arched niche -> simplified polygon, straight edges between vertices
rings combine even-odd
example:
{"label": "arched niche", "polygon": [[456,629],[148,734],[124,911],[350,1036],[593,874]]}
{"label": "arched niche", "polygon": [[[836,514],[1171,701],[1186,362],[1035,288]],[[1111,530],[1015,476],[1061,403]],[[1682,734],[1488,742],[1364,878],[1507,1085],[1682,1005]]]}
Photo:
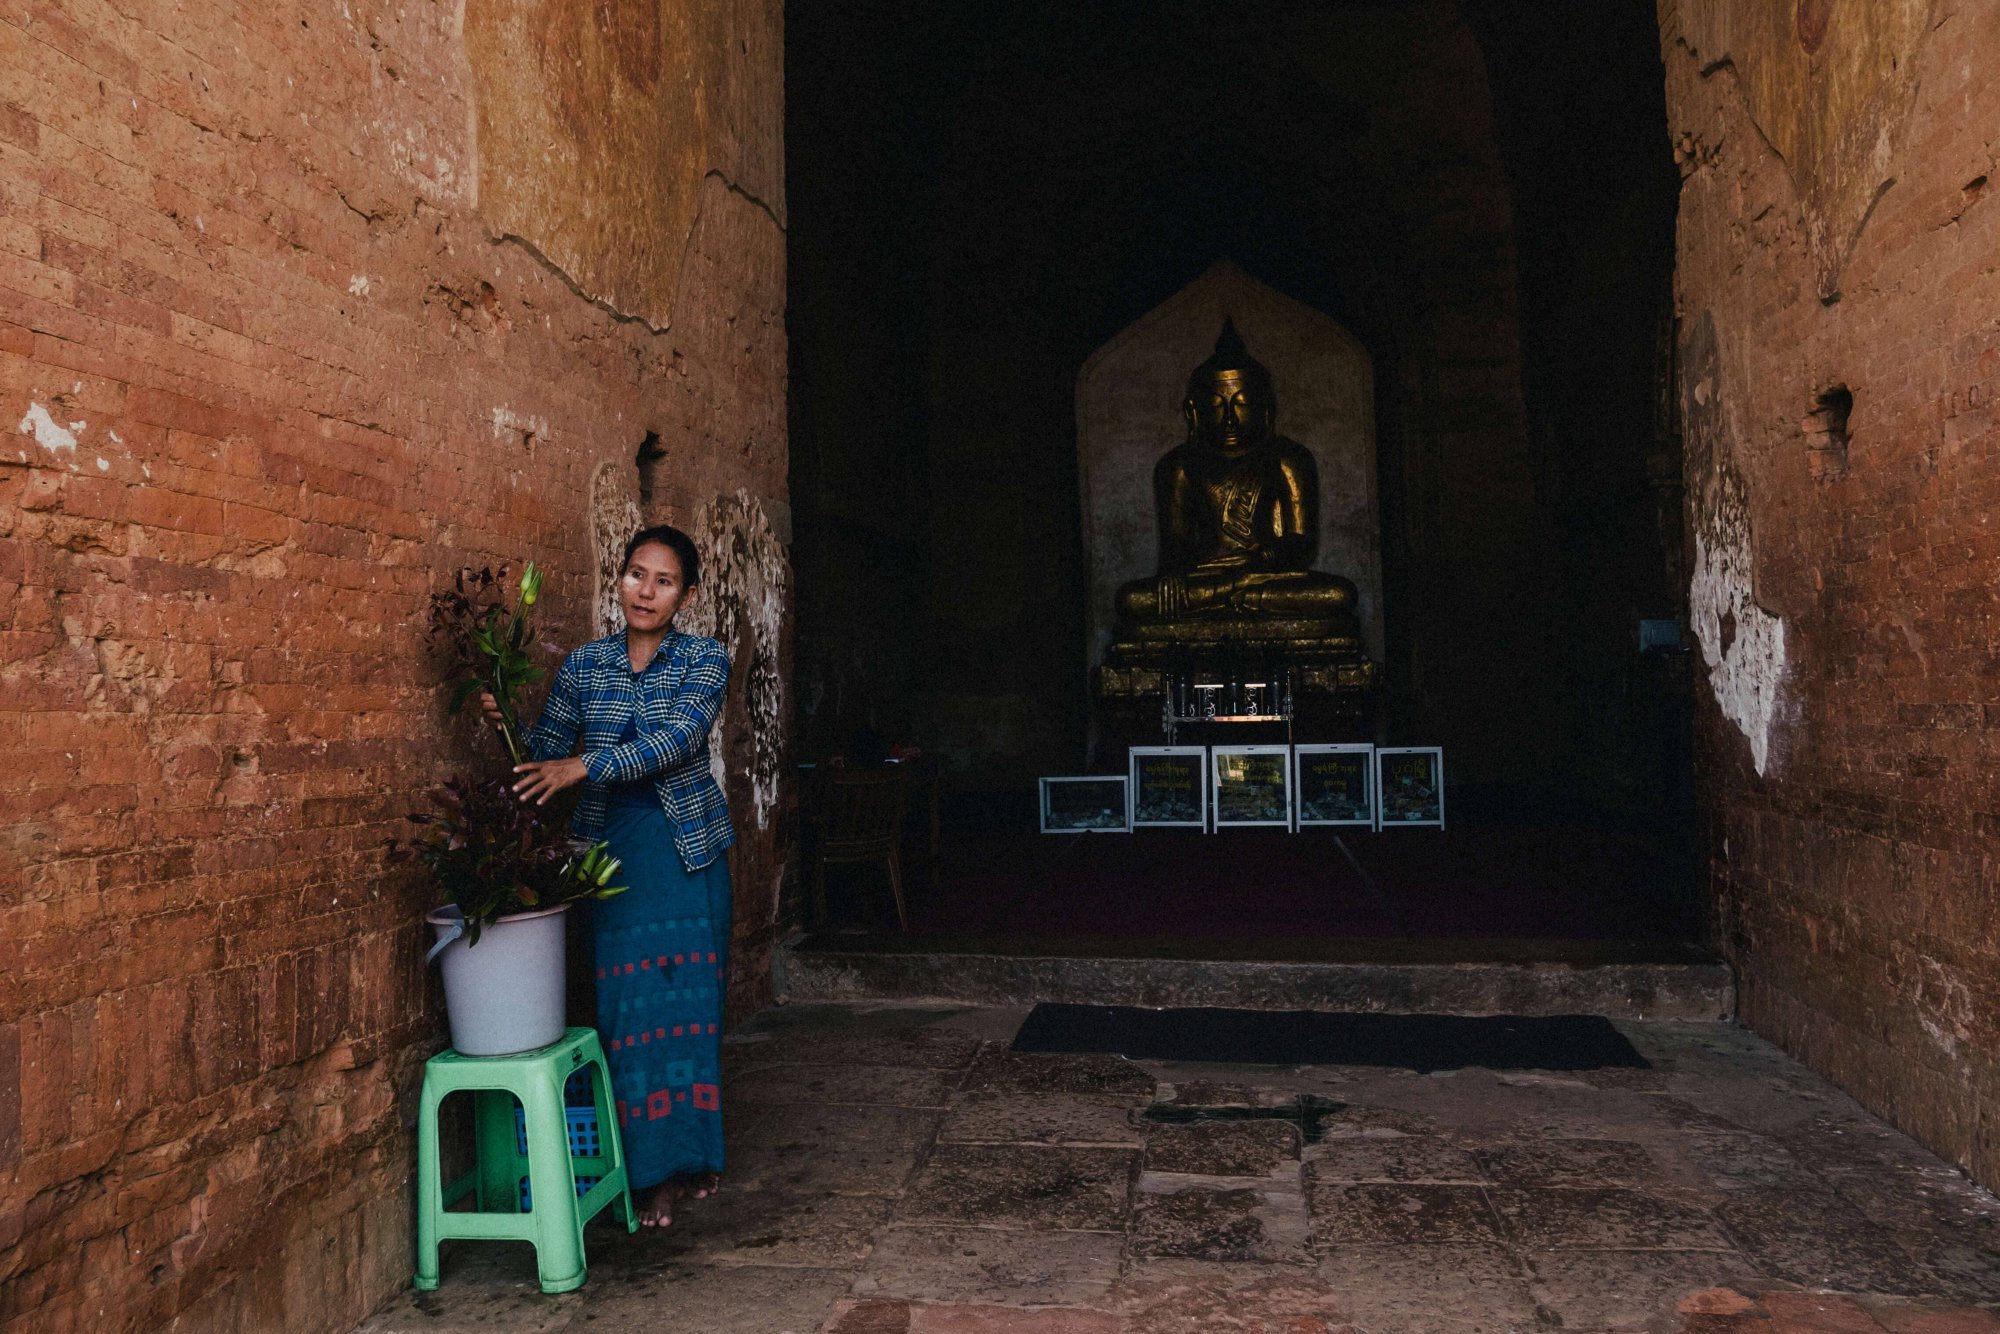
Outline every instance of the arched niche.
{"label": "arched niche", "polygon": [[1181,410],[1188,374],[1210,354],[1225,317],[1233,318],[1251,353],[1271,371],[1277,398],[1276,430],[1312,450],[1319,467],[1321,533],[1316,568],[1348,577],[1359,590],[1359,620],[1370,657],[1382,661],[1383,644],[1372,364],[1366,348],[1334,319],[1267,286],[1228,261],[1223,260],[1091,354],[1078,376],[1076,405],[1084,548],[1089,578],[1088,663],[1101,662],[1112,635],[1115,591],[1122,583],[1156,573],[1158,537],[1151,478],[1156,461],[1185,437]]}

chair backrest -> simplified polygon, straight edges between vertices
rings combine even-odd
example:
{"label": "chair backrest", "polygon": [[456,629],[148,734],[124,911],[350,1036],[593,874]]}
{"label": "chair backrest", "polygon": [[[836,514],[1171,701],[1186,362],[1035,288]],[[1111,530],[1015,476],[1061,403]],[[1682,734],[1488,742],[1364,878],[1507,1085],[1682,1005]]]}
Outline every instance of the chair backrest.
{"label": "chair backrest", "polygon": [[900,836],[906,798],[906,777],[898,768],[857,770],[826,770],[820,788],[822,838],[829,849],[853,848],[873,844],[893,845]]}

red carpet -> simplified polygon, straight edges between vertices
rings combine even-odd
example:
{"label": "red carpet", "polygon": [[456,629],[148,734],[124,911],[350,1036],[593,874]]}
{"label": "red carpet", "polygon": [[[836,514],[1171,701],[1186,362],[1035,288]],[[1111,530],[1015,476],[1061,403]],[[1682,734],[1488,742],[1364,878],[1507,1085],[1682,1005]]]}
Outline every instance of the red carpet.
{"label": "red carpet", "polygon": [[[946,833],[937,885],[919,864],[910,866],[908,898],[915,933],[1147,937],[1348,937],[1674,939],[1671,876],[1660,852],[1645,841],[1598,828],[1467,826],[1441,831],[1344,832],[1345,843],[1367,876],[1350,863],[1330,830],[1198,832],[1154,829],[1123,835],[1043,835],[1032,833]],[[835,917],[853,920],[855,891],[864,889],[875,911],[887,892],[867,881],[879,873],[855,869],[834,906]]]}

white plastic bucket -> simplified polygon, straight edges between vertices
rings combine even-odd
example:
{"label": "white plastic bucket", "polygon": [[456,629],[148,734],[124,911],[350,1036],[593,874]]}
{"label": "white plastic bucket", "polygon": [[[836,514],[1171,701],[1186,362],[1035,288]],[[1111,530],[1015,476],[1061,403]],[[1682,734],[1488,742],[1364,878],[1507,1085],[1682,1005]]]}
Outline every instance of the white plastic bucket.
{"label": "white plastic bucket", "polygon": [[538,1049],[560,1040],[565,1034],[565,905],[502,917],[482,929],[477,945],[467,944],[461,912],[453,905],[430,911],[425,920],[435,928],[437,944],[432,948],[441,965],[452,1046],[462,1054],[472,1056],[508,1055]]}

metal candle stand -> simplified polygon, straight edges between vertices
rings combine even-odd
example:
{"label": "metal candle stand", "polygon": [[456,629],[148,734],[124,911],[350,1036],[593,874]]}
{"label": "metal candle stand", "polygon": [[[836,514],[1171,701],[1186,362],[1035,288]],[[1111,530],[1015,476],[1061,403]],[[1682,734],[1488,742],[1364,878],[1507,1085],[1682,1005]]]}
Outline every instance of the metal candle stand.
{"label": "metal candle stand", "polygon": [[1219,682],[1198,682],[1193,674],[1170,674],[1162,699],[1163,731],[1168,745],[1177,744],[1178,729],[1187,725],[1225,723],[1282,723],[1286,730],[1286,745],[1293,743],[1294,700],[1289,669],[1272,674],[1271,680],[1253,682],[1236,679]]}

